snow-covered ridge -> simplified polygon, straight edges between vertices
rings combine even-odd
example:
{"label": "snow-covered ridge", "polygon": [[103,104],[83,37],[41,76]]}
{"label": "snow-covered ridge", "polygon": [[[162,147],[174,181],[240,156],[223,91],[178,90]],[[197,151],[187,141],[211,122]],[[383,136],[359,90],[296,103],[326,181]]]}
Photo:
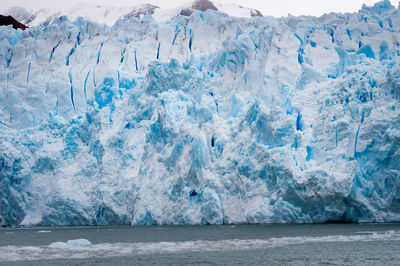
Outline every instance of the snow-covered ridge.
{"label": "snow-covered ridge", "polygon": [[111,26],[119,19],[136,17],[141,18],[145,15],[153,15],[155,11],[158,7],[150,4],[146,4],[138,6],[130,7],[95,6],[87,4],[82,4],[76,7],[70,8],[65,10],[59,9],[53,9],[47,8],[34,11],[28,11],[21,7],[12,7],[4,12],[7,15],[11,15],[19,21],[29,26],[36,26],[42,24],[46,26],[53,22],[53,20],[61,16],[67,16],[71,21],[75,20],[79,17],[82,17],[86,19]]}
{"label": "snow-covered ridge", "polygon": [[190,16],[177,16],[165,22],[158,22],[150,15],[121,19],[111,27],[81,18],[73,21],[61,16],[46,27],[42,25],[22,31],[0,26],[0,225],[168,224],[245,223],[295,223],[337,221],[370,222],[400,221],[400,43],[400,18],[398,9],[384,1],[353,14],[330,14],[322,17],[254,18],[236,18],[214,10],[192,12]]}
{"label": "snow-covered ridge", "polygon": [[146,15],[151,15],[159,22],[169,21],[179,15],[190,15],[196,10],[204,11],[209,10],[221,11],[231,16],[242,17],[246,17],[263,16],[258,10],[244,7],[234,4],[228,4],[214,3],[208,0],[196,0],[183,6],[164,9],[161,9],[157,6],[148,3],[142,5],[129,7],[95,6],[83,3],[75,7],[64,9],[54,9],[46,8],[33,11],[29,11],[21,7],[12,7],[4,11],[4,15],[10,15],[19,21],[29,26],[36,26],[42,24],[46,26],[50,24],[55,19],[61,16],[67,16],[69,20],[73,21],[80,17],[96,22],[106,24],[110,26],[114,25],[119,19],[136,17],[141,18]]}

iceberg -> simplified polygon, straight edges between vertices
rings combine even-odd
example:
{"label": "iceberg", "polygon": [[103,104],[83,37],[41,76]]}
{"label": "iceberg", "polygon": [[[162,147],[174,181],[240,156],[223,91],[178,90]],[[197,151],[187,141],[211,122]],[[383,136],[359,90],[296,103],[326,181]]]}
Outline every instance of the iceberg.
{"label": "iceberg", "polygon": [[72,249],[87,248],[91,246],[92,245],[90,241],[86,239],[77,239],[75,240],[69,240],[66,242],[54,242],[49,245],[50,248],[55,248],[60,249],[67,248]]}
{"label": "iceberg", "polygon": [[190,16],[177,16],[161,23],[148,14],[119,19],[112,27],[79,17],[74,22],[62,15],[46,26],[42,24],[23,31],[4,25],[0,30],[0,226],[37,225],[44,226],[130,224],[135,225],[168,224],[294,223],[353,222],[400,222],[400,25],[400,12],[386,0],[351,14],[327,14],[321,17],[233,17],[217,10],[193,11]]}

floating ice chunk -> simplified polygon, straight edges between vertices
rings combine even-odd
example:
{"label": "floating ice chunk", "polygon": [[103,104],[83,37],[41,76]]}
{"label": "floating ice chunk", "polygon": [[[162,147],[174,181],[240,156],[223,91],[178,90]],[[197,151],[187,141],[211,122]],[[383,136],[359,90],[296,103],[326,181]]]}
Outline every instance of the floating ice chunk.
{"label": "floating ice chunk", "polygon": [[66,243],[64,242],[54,242],[50,244],[49,247],[52,248],[57,248],[59,249],[64,248],[66,247]]}
{"label": "floating ice chunk", "polygon": [[49,247],[54,248],[59,248],[57,249],[65,248],[76,249],[83,248],[87,248],[91,246],[92,244],[89,240],[85,239],[77,239],[75,240],[69,240],[66,242],[54,242],[49,245]]}

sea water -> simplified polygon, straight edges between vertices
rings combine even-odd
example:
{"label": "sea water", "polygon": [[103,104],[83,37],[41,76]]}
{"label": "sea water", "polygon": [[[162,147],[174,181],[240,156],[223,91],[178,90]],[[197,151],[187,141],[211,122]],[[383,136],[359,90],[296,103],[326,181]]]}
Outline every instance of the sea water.
{"label": "sea water", "polygon": [[149,226],[145,227],[127,226],[97,227],[14,228],[0,228],[0,265],[138,265],[142,264],[197,265],[201,264],[234,265],[318,265],[322,264],[333,265],[400,265],[400,224],[322,224],[318,225],[260,225],[186,226]]}

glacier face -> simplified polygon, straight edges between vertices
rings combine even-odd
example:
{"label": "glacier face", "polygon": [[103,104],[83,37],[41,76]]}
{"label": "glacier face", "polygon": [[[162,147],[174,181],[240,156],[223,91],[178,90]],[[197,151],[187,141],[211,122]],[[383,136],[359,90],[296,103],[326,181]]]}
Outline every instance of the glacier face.
{"label": "glacier face", "polygon": [[112,28],[80,18],[73,22],[62,16],[48,26],[37,26],[25,31],[0,26],[0,225],[184,224],[255,223],[306,223],[331,221],[382,222],[400,221],[400,11],[384,1],[372,7],[365,6],[355,14],[330,14],[319,17],[256,18],[248,19],[231,17],[216,11],[195,12],[189,17],[179,16],[170,21],[158,23],[150,16],[119,20]]}

